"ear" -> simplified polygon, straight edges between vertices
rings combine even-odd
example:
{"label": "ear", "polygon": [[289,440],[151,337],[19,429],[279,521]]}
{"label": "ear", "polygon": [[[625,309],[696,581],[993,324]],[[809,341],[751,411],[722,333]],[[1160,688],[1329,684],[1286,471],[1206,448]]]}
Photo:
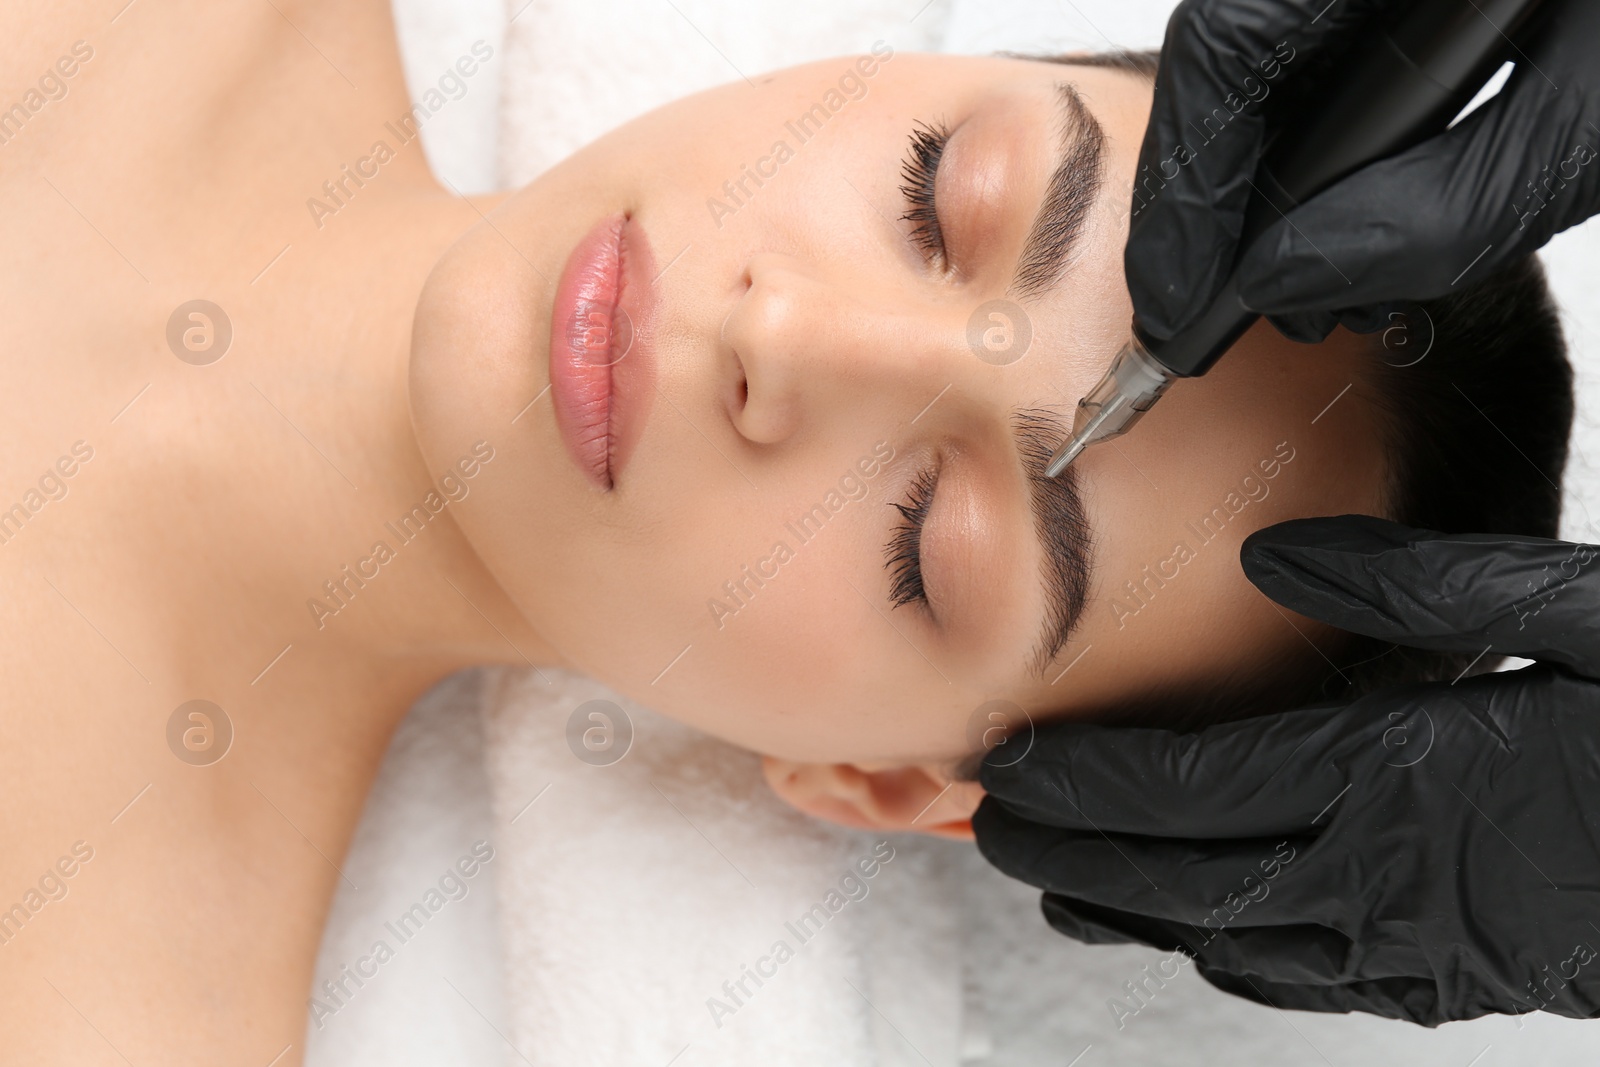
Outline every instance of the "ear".
{"label": "ear", "polygon": [[979,783],[953,780],[945,764],[828,764],[800,763],[764,756],[762,762],[766,779],[777,794],[794,807],[813,816],[854,828],[898,831],[912,830],[958,840],[974,841],[970,818],[985,794]]}

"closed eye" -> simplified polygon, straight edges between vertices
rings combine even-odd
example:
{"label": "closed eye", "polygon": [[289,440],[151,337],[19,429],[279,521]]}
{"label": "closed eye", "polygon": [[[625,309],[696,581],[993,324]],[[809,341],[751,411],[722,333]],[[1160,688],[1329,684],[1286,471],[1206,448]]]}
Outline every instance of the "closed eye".
{"label": "closed eye", "polygon": [[891,600],[896,607],[919,602],[926,606],[928,602],[924,585],[920,554],[920,545],[923,526],[934,495],[938,476],[937,468],[929,467],[914,478],[905,503],[890,503],[903,517],[886,549],[886,566],[891,572]]}
{"label": "closed eye", "polygon": [[946,267],[946,251],[935,200],[935,187],[939,163],[951,133],[942,122],[932,126],[918,121],[911,133],[907,155],[901,167],[901,187],[908,209],[900,218],[912,225],[911,238],[932,265]]}

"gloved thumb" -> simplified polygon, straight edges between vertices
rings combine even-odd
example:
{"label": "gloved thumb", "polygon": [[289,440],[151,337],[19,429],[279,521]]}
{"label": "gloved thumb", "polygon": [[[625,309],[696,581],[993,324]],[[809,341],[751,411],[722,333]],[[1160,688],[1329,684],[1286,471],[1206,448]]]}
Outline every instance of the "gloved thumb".
{"label": "gloved thumb", "polygon": [[1591,677],[1600,677],[1600,547],[1538,538],[1503,535],[1447,535],[1407,527],[1371,516],[1349,515],[1333,518],[1291,520],[1256,532],[1241,547],[1241,563],[1247,577],[1268,596],[1287,608],[1345,630],[1422,649],[1514,655],[1563,664]]}

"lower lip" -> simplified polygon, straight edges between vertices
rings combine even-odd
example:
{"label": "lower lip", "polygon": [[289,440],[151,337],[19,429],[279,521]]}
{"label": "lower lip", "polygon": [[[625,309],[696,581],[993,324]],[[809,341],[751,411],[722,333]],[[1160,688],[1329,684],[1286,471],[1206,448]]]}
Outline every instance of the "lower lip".
{"label": "lower lip", "polygon": [[649,359],[641,336],[652,315],[650,246],[643,230],[626,215],[618,214],[604,219],[580,240],[569,256],[555,292],[549,353],[551,390],[556,419],[563,443],[582,473],[598,488],[611,490],[638,436],[645,412],[634,408],[648,400]]}

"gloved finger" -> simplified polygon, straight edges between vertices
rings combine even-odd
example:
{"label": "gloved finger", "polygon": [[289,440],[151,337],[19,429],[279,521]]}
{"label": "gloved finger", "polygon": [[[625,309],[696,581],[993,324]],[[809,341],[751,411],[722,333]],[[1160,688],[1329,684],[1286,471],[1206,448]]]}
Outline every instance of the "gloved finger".
{"label": "gloved finger", "polygon": [[1304,312],[1291,312],[1267,316],[1271,324],[1286,338],[1299,344],[1317,344],[1323,341],[1339,323],[1338,315],[1327,311],[1308,311]]}
{"label": "gloved finger", "polygon": [[1368,334],[1391,328],[1415,308],[1415,303],[1408,301],[1384,301],[1373,305],[1344,309],[1337,313],[1338,324],[1353,333]]}
{"label": "gloved finger", "polygon": [[1041,909],[1047,921],[1058,933],[1087,944],[1142,944],[1165,951],[1172,951],[1187,947],[1186,932],[1191,940],[1197,940],[1192,929],[1168,921],[1105,907],[1047,892],[1041,896]]}
{"label": "gloved finger", "polygon": [[1453,128],[1402,153],[1363,168],[1289,212],[1249,247],[1238,266],[1240,297],[1249,308],[1272,314],[1353,307],[1395,298],[1433,299],[1486,276],[1542,247],[1552,235],[1590,216],[1600,204],[1600,168],[1578,165],[1572,154],[1586,145],[1584,160],[1593,161],[1596,138],[1583,113],[1585,93],[1559,91],[1526,63],[1501,93]]}
{"label": "gloved finger", "polygon": [[[1185,928],[1232,926],[1247,911],[1251,925],[1311,922],[1334,928],[1342,902],[1326,898],[1328,881],[1297,870],[1293,878],[1281,877],[1297,863],[1308,864],[1305,840],[1192,841],[1059,829],[1034,823],[991,798],[985,798],[971,820],[980,851],[990,863],[1013,878],[1083,903],[1143,917],[1142,921],[1164,921],[1179,924],[1175,931],[1182,940]],[[1123,925],[1123,933],[1154,944],[1147,933]]]}
{"label": "gloved finger", "polygon": [[[1150,119],[1141,148],[1125,262],[1128,283],[1141,324],[1157,337],[1167,338],[1204,311],[1226,278],[1237,252],[1236,245],[1268,119],[1261,102],[1297,78],[1305,84],[1312,67],[1346,45],[1355,29],[1370,24],[1378,14],[1402,6],[1395,0],[1349,0],[1331,5],[1324,0],[1188,0],[1178,6],[1167,26]],[[1171,283],[1174,263],[1184,264],[1182,287]]]}
{"label": "gloved finger", "polygon": [[1045,893],[1040,904],[1049,924],[1061,934],[1091,944],[1137,943],[1165,951],[1180,951],[1206,968],[1280,984],[1327,986],[1377,978],[1409,977],[1428,972],[1428,962],[1420,950],[1392,950],[1370,957],[1349,937],[1339,931],[1312,923],[1265,926],[1243,924],[1254,918],[1247,911],[1228,926],[1229,914],[1221,909],[1197,924],[1145,915],[1053,893]]}
{"label": "gloved finger", "polygon": [[1035,823],[1088,831],[1166,838],[1218,840],[1281,837],[1314,831],[1313,821],[1350,782],[1348,772],[1357,751],[1383,753],[1379,737],[1387,725],[1382,707],[1367,711],[1322,707],[1212,724],[1196,732],[1105,726],[1062,720],[1038,725],[1022,759],[990,753],[979,769],[979,779],[992,800]]}
{"label": "gloved finger", "polygon": [[1438,991],[1432,980],[1400,977],[1369,980],[1330,985],[1282,983],[1200,966],[1198,971],[1206,981],[1224,992],[1279,1009],[1338,1013],[1359,1012],[1408,1021],[1432,1028],[1449,1019],[1440,1016]]}
{"label": "gloved finger", "polygon": [[1304,344],[1321,343],[1338,326],[1363,334],[1376,332],[1394,326],[1396,314],[1402,315],[1413,305],[1409,302],[1388,301],[1369,306],[1332,311],[1305,311],[1266,315],[1267,320],[1287,339]]}
{"label": "gloved finger", "polygon": [[1287,608],[1339,628],[1419,648],[1447,651],[1484,651],[1562,663],[1590,677],[1600,676],[1600,547],[1512,535],[1447,535],[1411,528],[1369,516],[1292,520],[1255,532],[1242,545],[1241,561],[1245,574],[1264,593]]}

